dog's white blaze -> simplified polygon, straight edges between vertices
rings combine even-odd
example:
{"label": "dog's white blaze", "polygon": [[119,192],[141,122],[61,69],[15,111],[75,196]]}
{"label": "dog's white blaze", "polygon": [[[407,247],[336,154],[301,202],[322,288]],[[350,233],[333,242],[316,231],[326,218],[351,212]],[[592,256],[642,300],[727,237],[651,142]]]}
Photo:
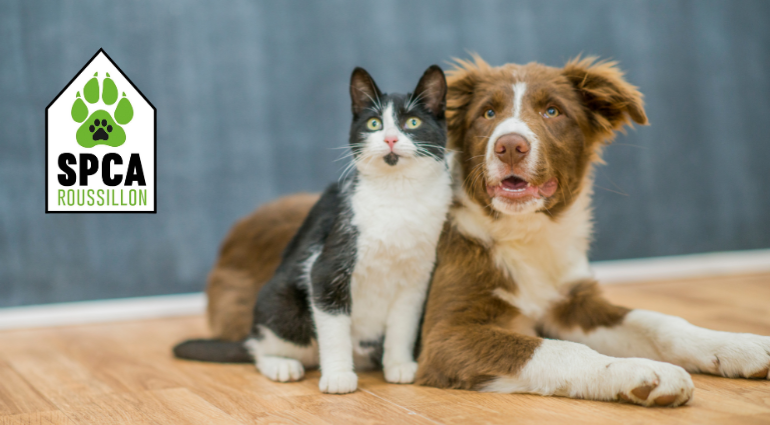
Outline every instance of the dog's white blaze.
{"label": "dog's white blaze", "polygon": [[644,310],[634,310],[628,313],[621,324],[611,327],[601,327],[586,333],[579,328],[564,329],[552,323],[545,323],[544,330],[548,335],[585,344],[603,354],[618,357],[641,357],[668,362],[681,366],[691,372],[702,372],[731,377],[745,377],[757,373],[770,365],[770,337],[750,334],[744,334],[716,331],[698,327],[681,318]]}
{"label": "dog's white blaze", "polygon": [[517,133],[526,138],[530,145],[530,151],[525,159],[520,165],[526,173],[536,174],[539,159],[540,143],[536,134],[521,117],[523,106],[523,101],[527,88],[527,84],[523,82],[518,82],[513,84],[514,98],[512,109],[512,117],[506,119],[496,126],[488,140],[486,152],[486,166],[488,175],[493,178],[503,177],[506,173],[506,166],[497,157],[495,153],[494,148],[497,139],[506,134],[513,133]]}
{"label": "dog's white blaze", "polygon": [[522,109],[522,101],[527,87],[526,83],[522,82],[516,82],[512,87],[514,94],[514,99],[513,112],[514,118],[520,118],[521,113]]}
{"label": "dog's white blaze", "polygon": [[[599,400],[616,400],[621,393],[644,405],[652,405],[657,397],[663,395],[676,394],[677,398],[673,404],[678,405],[689,399],[692,395],[694,387],[690,376],[683,368],[670,364],[640,358],[620,359],[602,355],[584,345],[571,342],[545,339],[536,350],[533,356],[516,375],[497,377],[485,386],[481,391],[508,393],[531,393],[545,395],[552,395]],[[638,399],[631,391],[637,387],[658,382],[646,400]]]}

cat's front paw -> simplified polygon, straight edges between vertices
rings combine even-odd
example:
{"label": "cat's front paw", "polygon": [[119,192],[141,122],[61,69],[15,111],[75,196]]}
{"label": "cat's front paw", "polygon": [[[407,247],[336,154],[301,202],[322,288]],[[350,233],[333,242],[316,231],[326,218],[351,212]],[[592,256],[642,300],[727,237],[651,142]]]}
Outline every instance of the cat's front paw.
{"label": "cat's front paw", "polygon": [[412,361],[390,366],[384,368],[385,381],[392,383],[409,384],[414,382],[415,377],[418,365],[417,362]]}
{"label": "cat's front paw", "polygon": [[357,388],[357,375],[353,372],[342,372],[340,373],[323,373],[319,382],[319,388],[323,393],[338,394],[342,394],[354,392]]}
{"label": "cat's front paw", "polygon": [[282,357],[266,356],[258,359],[257,364],[258,370],[265,376],[274,381],[281,382],[290,382],[300,380],[304,375],[304,367],[298,360]]}

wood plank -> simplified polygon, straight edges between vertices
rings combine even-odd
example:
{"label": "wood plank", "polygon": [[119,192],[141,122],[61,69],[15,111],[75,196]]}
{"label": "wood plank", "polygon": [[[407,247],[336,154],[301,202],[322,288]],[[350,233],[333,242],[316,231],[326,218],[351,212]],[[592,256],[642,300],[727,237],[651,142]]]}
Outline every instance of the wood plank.
{"label": "wood plank", "polygon": [[140,403],[139,407],[146,416],[154,423],[159,425],[170,424],[190,425],[207,424],[236,425],[244,423],[234,419],[202,398],[194,394],[185,388],[158,391],[147,391],[136,395]]}
{"label": "wood plank", "polygon": [[63,413],[59,411],[53,411],[49,412],[43,412],[22,414],[6,416],[0,416],[0,425],[74,425],[76,424]]}
{"label": "wood plank", "polygon": [[29,349],[15,355],[6,358],[7,363],[17,372],[40,394],[59,408],[65,407],[74,403],[90,402],[102,395],[113,392],[110,387],[93,376],[86,367],[58,352],[40,347],[30,347]]}
{"label": "wood plank", "polygon": [[151,356],[144,356],[123,340],[124,333],[118,334],[99,327],[80,329],[68,329],[48,337],[49,342],[59,352],[83,365],[93,377],[109,386],[115,392],[135,392],[149,390],[157,390],[183,387],[188,381],[161,365]]}
{"label": "wood plank", "polygon": [[62,410],[75,424],[146,425],[183,424],[214,424],[233,425],[242,424],[198,396],[183,388],[175,389],[106,395],[91,403],[73,404]]}
{"label": "wood plank", "polygon": [[63,413],[75,424],[94,424],[127,425],[135,424],[140,425],[158,425],[144,410],[140,399],[143,394],[127,393],[113,393],[97,397],[94,401],[86,403],[72,403],[63,409]]}
{"label": "wood plank", "polygon": [[54,405],[35,389],[4,361],[0,361],[0,416],[49,411],[56,410]]}

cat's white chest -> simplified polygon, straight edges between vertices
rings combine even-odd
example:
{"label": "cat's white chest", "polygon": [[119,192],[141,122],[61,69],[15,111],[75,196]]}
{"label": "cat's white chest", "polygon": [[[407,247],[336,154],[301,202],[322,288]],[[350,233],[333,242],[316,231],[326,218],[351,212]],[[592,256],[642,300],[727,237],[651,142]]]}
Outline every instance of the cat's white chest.
{"label": "cat's white chest", "polygon": [[353,222],[358,231],[357,256],[351,283],[352,304],[351,317],[354,348],[360,341],[372,342],[381,340],[387,325],[388,314],[394,302],[403,293],[407,296],[424,296],[435,261],[436,246],[441,232],[451,198],[449,175],[444,169],[437,169],[421,179],[388,181],[384,179],[361,179],[351,199],[351,203],[354,215]]}

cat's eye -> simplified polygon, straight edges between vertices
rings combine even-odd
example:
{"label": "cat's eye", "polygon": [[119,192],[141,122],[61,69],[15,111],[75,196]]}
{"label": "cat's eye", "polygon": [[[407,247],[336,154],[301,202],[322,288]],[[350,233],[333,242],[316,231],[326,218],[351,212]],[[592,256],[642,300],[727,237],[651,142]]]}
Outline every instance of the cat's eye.
{"label": "cat's eye", "polygon": [[414,117],[410,117],[406,122],[405,127],[408,129],[415,129],[419,127],[422,123],[421,119]]}
{"label": "cat's eye", "polygon": [[557,117],[562,114],[561,113],[558,108],[557,108],[553,106],[549,106],[545,111],[543,114],[544,119],[545,118],[553,118]]}
{"label": "cat's eye", "polygon": [[367,128],[372,131],[376,131],[382,129],[382,123],[380,119],[376,118],[372,118],[367,121]]}
{"label": "cat's eye", "polygon": [[494,110],[490,109],[489,109],[485,111],[484,116],[487,119],[493,119],[495,116],[496,115]]}

